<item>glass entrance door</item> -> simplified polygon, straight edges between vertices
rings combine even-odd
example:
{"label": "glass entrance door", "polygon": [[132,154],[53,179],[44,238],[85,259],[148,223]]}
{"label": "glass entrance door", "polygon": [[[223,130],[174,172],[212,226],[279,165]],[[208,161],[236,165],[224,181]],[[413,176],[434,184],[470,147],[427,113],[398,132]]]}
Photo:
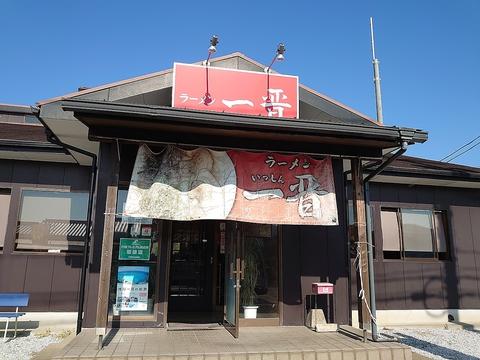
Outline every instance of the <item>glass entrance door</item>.
{"label": "glass entrance door", "polygon": [[241,234],[238,222],[226,222],[225,241],[225,280],[224,287],[225,291],[224,320],[224,326],[236,339],[239,335],[239,313],[240,291],[241,269],[241,263],[239,251],[241,240]]}
{"label": "glass entrance door", "polygon": [[253,326],[260,323],[266,326],[280,325],[279,292],[279,248],[278,229],[276,225],[245,223],[242,224],[242,237],[241,256],[243,268],[240,295],[240,326]]}
{"label": "glass entrance door", "polygon": [[203,315],[211,312],[212,302],[213,238],[210,223],[205,221],[192,221],[190,222],[173,222],[172,227],[170,280],[169,289],[169,322],[208,322]]}

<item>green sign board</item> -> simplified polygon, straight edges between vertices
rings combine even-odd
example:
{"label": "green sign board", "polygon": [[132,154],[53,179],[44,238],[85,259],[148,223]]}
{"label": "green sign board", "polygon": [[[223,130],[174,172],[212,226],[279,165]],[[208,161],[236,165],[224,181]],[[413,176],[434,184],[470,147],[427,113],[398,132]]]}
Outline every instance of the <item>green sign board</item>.
{"label": "green sign board", "polygon": [[120,238],[119,260],[150,260],[150,250],[151,240],[143,238]]}

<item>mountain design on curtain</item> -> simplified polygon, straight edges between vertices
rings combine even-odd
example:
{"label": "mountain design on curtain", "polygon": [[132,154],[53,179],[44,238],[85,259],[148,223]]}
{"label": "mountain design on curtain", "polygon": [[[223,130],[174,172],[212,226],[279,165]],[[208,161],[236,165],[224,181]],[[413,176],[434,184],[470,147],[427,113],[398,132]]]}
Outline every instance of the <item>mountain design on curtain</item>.
{"label": "mountain design on curtain", "polygon": [[167,146],[162,152],[154,153],[145,145],[141,145],[138,151],[132,175],[125,208],[125,216],[142,217],[184,221],[206,219],[234,220],[258,223],[281,224],[338,225],[336,200],[332,166],[330,156],[320,160],[304,155],[286,155],[275,153],[257,153],[233,150],[227,151],[216,151],[205,148],[199,148],[192,150],[184,150],[174,146]]}

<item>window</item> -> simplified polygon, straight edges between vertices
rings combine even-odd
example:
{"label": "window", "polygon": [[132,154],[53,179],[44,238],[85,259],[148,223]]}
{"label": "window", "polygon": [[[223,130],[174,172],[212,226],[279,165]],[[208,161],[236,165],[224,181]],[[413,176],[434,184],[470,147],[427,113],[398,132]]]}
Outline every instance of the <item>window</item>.
{"label": "window", "polygon": [[381,220],[383,239],[383,253],[385,259],[420,258],[437,259],[444,260],[448,259],[448,244],[445,225],[445,212],[419,209],[382,208],[381,213]]}
{"label": "window", "polygon": [[400,243],[400,234],[396,210],[388,211],[390,210],[381,210],[381,219],[383,238],[383,249],[385,258],[392,258],[386,255],[386,253],[390,253],[387,255],[394,255],[397,253],[399,254],[401,250]]}
{"label": "window", "polygon": [[278,243],[278,225],[243,223],[244,238],[242,248],[242,255],[244,271],[241,283],[240,294],[240,317],[244,318],[244,306],[253,305],[258,306],[257,314],[257,318],[277,318],[279,314],[278,302],[279,282]]}
{"label": "window", "polygon": [[122,321],[154,320],[156,314],[155,309],[155,291],[158,287],[157,268],[159,249],[159,241],[160,235],[157,231],[156,223],[150,218],[136,218],[123,215],[128,193],[127,189],[118,189],[117,196],[114,240],[113,241],[112,266],[109,300],[109,318],[117,320],[121,317]]}
{"label": "window", "polygon": [[86,222],[88,202],[88,193],[84,192],[69,192],[38,190],[23,190],[21,196],[21,202],[16,237],[16,250],[29,251],[60,252],[81,252],[83,248],[86,231]]}
{"label": "window", "polygon": [[0,249],[3,249],[6,234],[6,230],[8,221],[9,208],[10,202],[10,198],[11,194],[10,189],[0,189]]}

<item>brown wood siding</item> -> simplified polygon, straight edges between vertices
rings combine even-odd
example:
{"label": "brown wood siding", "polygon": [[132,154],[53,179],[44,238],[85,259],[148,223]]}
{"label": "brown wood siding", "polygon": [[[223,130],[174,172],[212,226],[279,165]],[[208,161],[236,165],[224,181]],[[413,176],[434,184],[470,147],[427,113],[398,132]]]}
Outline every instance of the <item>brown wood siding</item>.
{"label": "brown wood siding", "polygon": [[[89,268],[87,275],[86,283],[84,316],[83,327],[95,327],[96,317],[96,312],[98,301],[98,288],[103,236],[104,219],[106,195],[107,187],[116,175],[113,171],[112,165],[115,161],[112,156],[117,156],[116,143],[111,143],[101,142],[98,159],[98,175],[96,195],[93,218],[93,233],[90,251]],[[137,145],[121,144],[121,156],[118,180],[120,185],[129,183],[133,169],[138,147]],[[161,295],[161,308],[164,304],[165,299]],[[167,243],[163,241],[161,251],[164,250],[163,246]],[[159,311],[163,312],[163,308]]]}
{"label": "brown wood siding", "polygon": [[302,322],[304,301],[302,298],[301,275],[302,271],[301,262],[301,247],[300,232],[297,226],[282,226],[283,233],[282,236],[282,254],[283,298],[283,325],[297,325]]}
{"label": "brown wood siding", "polygon": [[58,254],[14,252],[17,215],[19,210],[21,190],[22,187],[36,188],[70,188],[74,190],[89,191],[89,167],[67,164],[24,161],[0,160],[0,188],[11,188],[11,197],[9,215],[4,247],[0,252],[0,292],[25,292],[30,293],[30,303],[26,311],[76,311],[81,261],[81,254]]}
{"label": "brown wood siding", "polygon": [[[472,239],[472,243],[474,250],[476,269],[477,287],[478,292],[480,295],[480,206],[476,207],[470,207],[470,218]],[[477,194],[478,197],[478,191]]]}
{"label": "brown wood siding", "polygon": [[[349,306],[347,237],[345,223],[345,208],[344,185],[341,161],[333,160],[339,221],[340,226],[282,226],[283,232],[283,247],[282,251],[283,275],[283,325],[302,325],[304,321],[304,315],[305,307],[309,305],[312,282],[324,281],[335,283],[334,301],[330,308],[332,320],[340,324],[348,324],[349,318]],[[319,295],[317,305],[326,312],[325,297]]]}
{"label": "brown wood siding", "polygon": [[44,127],[42,125],[24,124],[16,123],[0,122],[0,139],[15,140],[32,141],[43,142],[48,143],[46,136]]}
{"label": "brown wood siding", "polygon": [[[371,203],[373,207],[373,224],[375,249],[375,273],[377,308],[382,310],[405,309],[480,309],[480,285],[480,199],[477,189],[471,189],[372,183],[371,188]],[[393,260],[383,259],[380,213],[381,206],[388,206],[437,209],[447,211],[450,251],[451,260],[445,261],[421,260]],[[352,293],[352,304],[356,304],[355,293]]]}
{"label": "brown wood siding", "polygon": [[168,296],[170,264],[169,259],[170,259],[169,255],[171,251],[171,241],[170,243],[171,235],[171,227],[172,223],[171,221],[163,220],[159,226],[159,230],[162,235],[160,241],[160,258],[157,272],[160,285],[158,289],[158,304],[157,313],[158,317],[157,320],[159,324],[166,325],[168,308]]}
{"label": "brown wood siding", "polygon": [[118,156],[116,144],[112,143],[100,143],[98,162],[98,175],[96,195],[93,218],[93,233],[90,251],[89,268],[86,281],[85,304],[84,310],[85,312],[83,324],[84,327],[95,327],[97,306],[98,302],[98,287],[102,249],[106,199],[107,191],[108,186],[112,184],[112,180],[118,176],[114,172],[119,169],[113,166],[116,164],[116,159],[112,159],[112,156]]}

